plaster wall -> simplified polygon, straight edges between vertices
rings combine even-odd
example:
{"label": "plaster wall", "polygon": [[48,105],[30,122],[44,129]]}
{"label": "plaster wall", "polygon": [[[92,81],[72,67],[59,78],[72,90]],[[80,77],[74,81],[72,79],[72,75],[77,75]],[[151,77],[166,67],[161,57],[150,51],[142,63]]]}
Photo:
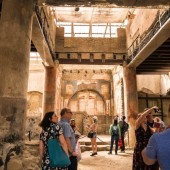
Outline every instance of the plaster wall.
{"label": "plaster wall", "polygon": [[129,23],[126,30],[127,32],[127,48],[129,48],[135,39],[138,37],[138,43],[137,40],[135,45],[134,43],[134,46],[138,44],[141,38],[145,36],[148,32],[148,31],[151,27],[156,19],[157,19],[159,10],[157,9],[141,9],[139,10],[135,10],[134,17],[130,18],[129,19]]}
{"label": "plaster wall", "polygon": [[44,85],[44,70],[40,70],[38,71],[30,71],[29,74],[28,86],[28,90],[29,92],[32,91],[37,91],[43,93]]}
{"label": "plaster wall", "polygon": [[163,95],[167,94],[167,93],[170,88],[170,76],[166,74],[167,75],[161,75],[161,92]]}
{"label": "plaster wall", "polygon": [[137,89],[138,91],[142,91],[147,93],[149,94],[153,94],[166,95],[168,90],[170,87],[170,76],[165,74],[166,75],[137,75]]}

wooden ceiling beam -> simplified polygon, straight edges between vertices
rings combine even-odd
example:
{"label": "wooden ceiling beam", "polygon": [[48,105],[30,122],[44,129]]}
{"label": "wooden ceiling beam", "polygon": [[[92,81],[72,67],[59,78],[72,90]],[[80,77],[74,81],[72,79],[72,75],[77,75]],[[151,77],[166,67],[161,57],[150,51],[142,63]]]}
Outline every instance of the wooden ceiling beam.
{"label": "wooden ceiling beam", "polygon": [[82,65],[80,64],[96,65],[121,65],[123,64],[123,60],[117,59],[116,60],[112,59],[105,59],[103,63],[102,59],[93,59],[93,61],[90,61],[90,59],[80,59],[82,60],[74,59],[60,59],[62,58],[56,60],[60,63],[58,64],[78,64]]}

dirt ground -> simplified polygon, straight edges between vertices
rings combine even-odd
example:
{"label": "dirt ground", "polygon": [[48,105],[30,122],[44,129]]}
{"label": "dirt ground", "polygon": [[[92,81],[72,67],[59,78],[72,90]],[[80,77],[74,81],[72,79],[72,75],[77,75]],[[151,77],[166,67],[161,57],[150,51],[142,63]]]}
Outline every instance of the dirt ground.
{"label": "dirt ground", "polygon": [[98,152],[98,155],[91,157],[90,154],[92,154],[88,151],[82,153],[82,161],[81,159],[78,166],[78,170],[131,170],[132,168],[132,155],[133,151],[131,150],[129,150],[125,152],[127,153],[119,153],[118,151],[118,155],[112,154],[114,155],[108,155],[108,151],[102,151]]}

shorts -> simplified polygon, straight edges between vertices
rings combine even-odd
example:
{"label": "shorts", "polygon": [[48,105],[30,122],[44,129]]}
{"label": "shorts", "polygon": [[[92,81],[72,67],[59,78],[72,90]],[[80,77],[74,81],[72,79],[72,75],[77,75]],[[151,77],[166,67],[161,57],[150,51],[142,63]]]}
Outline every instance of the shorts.
{"label": "shorts", "polygon": [[97,133],[95,132],[93,132],[93,137],[91,138],[96,138],[97,137]]}

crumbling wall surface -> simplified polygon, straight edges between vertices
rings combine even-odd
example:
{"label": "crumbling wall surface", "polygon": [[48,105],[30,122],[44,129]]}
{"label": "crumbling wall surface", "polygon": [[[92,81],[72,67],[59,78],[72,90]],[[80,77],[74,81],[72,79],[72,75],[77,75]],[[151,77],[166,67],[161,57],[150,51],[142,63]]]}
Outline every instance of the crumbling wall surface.
{"label": "crumbling wall surface", "polygon": [[37,92],[33,91],[28,93],[28,102],[27,111],[25,129],[25,134],[26,140],[39,139],[39,136],[41,128],[37,125],[40,123],[42,116],[42,93]]}
{"label": "crumbling wall surface", "polygon": [[126,31],[127,39],[127,48],[131,46],[134,41],[138,38],[139,41],[146,35],[155,21],[158,17],[159,10],[157,9],[135,9],[135,11],[132,18],[129,18],[129,25],[128,23]]}
{"label": "crumbling wall surface", "polygon": [[66,70],[68,71],[64,71],[62,79],[63,80],[62,85],[63,83],[62,88],[61,93],[62,91],[62,96],[67,106],[69,106],[74,112],[79,111],[85,111],[90,115],[106,114],[110,114],[110,100],[111,96],[110,89],[110,81],[111,75],[110,77],[111,72],[109,73],[108,73],[104,70],[97,70],[96,69],[94,74],[93,72],[94,70]]}
{"label": "crumbling wall surface", "polygon": [[153,94],[161,94],[161,82],[160,84],[161,76],[159,75],[137,75],[137,91],[142,91],[146,93]]}
{"label": "crumbling wall surface", "polygon": [[[44,72],[43,68],[42,70],[36,70],[36,68],[33,72],[33,70],[30,70],[29,74],[28,87],[28,92],[31,91],[37,91],[42,93],[43,92],[44,84],[43,85],[44,79]],[[33,67],[33,65],[29,66],[31,67]],[[30,68],[32,69],[34,68]],[[38,65],[37,66],[38,68]]]}
{"label": "crumbling wall surface", "polygon": [[168,89],[170,89],[170,76],[166,74],[162,75],[137,75],[137,90],[143,92],[150,94],[166,95],[168,93]]}

